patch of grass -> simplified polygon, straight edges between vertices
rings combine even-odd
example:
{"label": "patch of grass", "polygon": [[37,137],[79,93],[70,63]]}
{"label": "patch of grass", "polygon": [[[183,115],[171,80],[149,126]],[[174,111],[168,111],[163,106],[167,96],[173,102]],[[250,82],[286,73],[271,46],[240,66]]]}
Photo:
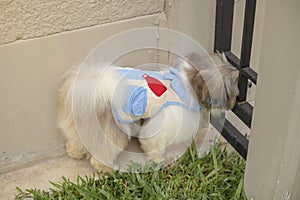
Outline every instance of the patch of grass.
{"label": "patch of grass", "polygon": [[[37,189],[27,189],[24,191],[19,188],[15,199],[34,199],[39,200],[68,199],[72,200],[83,199],[145,199],[149,200],[166,199],[193,199],[234,200],[247,200],[243,188],[243,177],[245,165],[245,161],[235,152],[230,153],[225,149],[221,147],[220,143],[217,143],[210,151],[201,158],[198,158],[196,150],[193,144],[185,154],[175,165],[160,169],[149,170],[148,172],[134,173],[122,173],[116,172],[112,174],[99,173],[92,176],[83,178],[78,175],[77,182],[72,182],[68,179],[62,176],[62,182],[55,183],[51,182],[53,186],[49,191],[45,191]],[[134,165],[130,167],[133,171],[137,165]]]}

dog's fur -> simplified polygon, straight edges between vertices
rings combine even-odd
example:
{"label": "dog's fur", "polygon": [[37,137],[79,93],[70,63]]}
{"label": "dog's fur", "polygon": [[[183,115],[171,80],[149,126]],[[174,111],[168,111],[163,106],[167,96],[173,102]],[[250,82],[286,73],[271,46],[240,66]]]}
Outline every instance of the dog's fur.
{"label": "dog's fur", "polygon": [[[238,92],[238,87],[237,85],[239,73],[236,69],[229,64],[223,56],[220,63],[217,68],[212,67],[208,57],[191,54],[176,64],[183,76],[188,80],[186,84],[191,86],[191,94],[195,93],[195,96],[204,111],[221,111],[233,108]],[[171,144],[174,145],[182,141],[192,139],[196,135],[189,135],[189,129],[197,116],[194,111],[183,109],[177,106],[168,106],[163,112],[150,119],[142,119],[136,122],[130,129],[138,137],[143,151],[156,161],[161,161],[163,152],[161,148]],[[58,126],[64,134],[66,138],[66,151],[70,157],[78,159],[89,158],[92,166],[103,171],[110,171],[110,168],[105,165],[92,156],[82,143],[78,134],[75,124],[73,109],[76,105],[73,105],[73,92],[79,68],[73,68],[65,74],[63,83],[58,92]],[[113,70],[108,69],[104,73],[97,86],[96,95],[96,112],[97,118],[105,136],[120,149],[108,149],[104,154],[110,164],[114,162],[121,150],[126,148],[130,140],[130,136],[123,131],[115,121],[111,108],[112,101],[116,101],[112,98],[119,78]],[[84,123],[90,123],[86,116],[94,114],[83,108],[78,113],[83,113],[81,121]],[[97,77],[98,75],[91,72],[80,78],[83,81]],[[174,140],[174,133],[180,128],[179,134]],[[90,104],[87,97],[82,104]],[[156,131],[160,132],[152,137],[148,137]],[[160,129],[156,130],[158,126]]]}

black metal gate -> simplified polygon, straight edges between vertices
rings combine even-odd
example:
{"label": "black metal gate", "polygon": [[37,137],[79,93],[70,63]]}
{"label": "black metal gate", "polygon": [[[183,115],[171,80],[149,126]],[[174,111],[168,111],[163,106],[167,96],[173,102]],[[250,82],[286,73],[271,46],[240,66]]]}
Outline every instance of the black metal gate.
{"label": "black metal gate", "polygon": [[[254,22],[255,16],[256,0],[246,0],[244,16],[243,34],[242,38],[241,51],[240,57],[238,57],[231,51],[234,5],[234,0],[217,0],[215,30],[215,36],[214,49],[215,51],[224,52],[229,62],[238,69],[240,70],[239,85],[240,94],[237,99],[237,103],[232,110],[250,129],[251,125],[253,108],[247,101],[247,96],[248,80],[255,84],[257,80],[257,74],[250,66],[251,51],[253,34]],[[248,140],[226,119],[223,127],[219,124],[217,120],[211,119],[211,122],[221,134],[239,153],[245,160],[247,156],[248,144]]]}

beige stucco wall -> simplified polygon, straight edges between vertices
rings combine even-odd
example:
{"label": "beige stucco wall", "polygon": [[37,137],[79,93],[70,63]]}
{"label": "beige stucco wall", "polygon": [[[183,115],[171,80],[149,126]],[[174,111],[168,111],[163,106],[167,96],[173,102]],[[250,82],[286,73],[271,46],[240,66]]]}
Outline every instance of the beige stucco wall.
{"label": "beige stucco wall", "polygon": [[165,0],[71,0],[64,1],[56,0],[43,1],[37,0],[26,1],[22,0],[0,0],[0,44],[11,42],[22,39],[34,38],[77,29],[112,22],[155,13],[163,12]]}
{"label": "beige stucco wall", "polygon": [[112,35],[129,29],[147,26],[164,26],[163,18],[164,0],[134,1],[84,1],[6,1],[0,0],[0,90],[1,94],[0,117],[0,172],[23,166],[41,159],[60,156],[64,154],[63,136],[56,130],[56,91],[59,85],[60,78],[70,66],[79,64],[97,44]]}
{"label": "beige stucco wall", "polygon": [[63,137],[56,129],[56,91],[59,85],[60,78],[70,66],[79,64],[85,57],[97,44],[110,36],[119,32],[133,28],[153,25],[153,23],[159,16],[157,14],[122,22],[113,23],[108,26],[98,26],[86,29],[78,30],[25,41],[20,41],[0,46],[0,66],[1,70],[0,77],[1,104],[0,123],[0,173],[2,164],[3,169],[7,169],[6,165],[11,166],[21,166],[23,162],[25,163],[46,157],[54,157],[64,154],[63,143]]}
{"label": "beige stucco wall", "polygon": [[198,42],[209,52],[213,52],[214,31],[215,11],[215,1],[213,0],[169,0],[166,6],[166,11],[168,14],[169,27],[177,30],[181,32],[186,34]]}

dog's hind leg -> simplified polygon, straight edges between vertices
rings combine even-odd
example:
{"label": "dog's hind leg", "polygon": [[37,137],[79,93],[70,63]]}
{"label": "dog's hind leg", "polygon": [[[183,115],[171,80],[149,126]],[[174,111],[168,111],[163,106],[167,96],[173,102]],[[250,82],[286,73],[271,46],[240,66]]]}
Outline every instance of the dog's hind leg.
{"label": "dog's hind leg", "polygon": [[172,146],[177,152],[179,148],[184,150],[181,151],[184,152],[187,146],[180,145],[180,147],[175,145],[182,144],[190,144],[197,131],[198,125],[198,121],[199,113],[176,106],[168,106],[157,115],[144,124],[140,131],[139,138],[142,148],[155,162],[159,162],[163,160],[166,154],[173,156],[178,154],[174,152],[164,152],[168,149],[172,149]]}
{"label": "dog's hind leg", "polygon": [[83,159],[89,155],[86,149],[81,142],[77,131],[75,125],[73,117],[72,106],[72,90],[76,77],[76,69],[75,67],[74,71],[70,71],[65,75],[63,84],[58,91],[58,103],[57,112],[58,116],[57,123],[58,127],[62,132],[65,136],[66,140],[66,150],[69,156],[73,158],[79,159]]}
{"label": "dog's hind leg", "polygon": [[70,157],[77,159],[82,159],[90,157],[88,152],[81,142],[77,132],[74,126],[75,125],[70,125],[65,132],[66,140],[66,151]]}
{"label": "dog's hind leg", "polygon": [[180,107],[171,106],[166,108],[154,117],[150,119],[145,123],[144,123],[142,127],[139,135],[139,139],[141,146],[145,153],[149,155],[152,160],[156,162],[160,162],[164,160],[163,156],[165,149],[168,145],[173,139],[176,133],[179,128],[180,120]]}
{"label": "dog's hind leg", "polygon": [[[109,107],[97,113],[97,115],[102,134],[102,141],[99,141],[99,144],[95,146],[94,150],[93,155],[90,160],[90,164],[95,168],[101,171],[111,172],[111,168],[118,169],[118,166],[116,166],[116,160],[118,156],[127,146],[129,142],[130,136],[125,133],[117,124],[114,119],[113,115]],[[100,110],[100,108],[97,109]]]}

